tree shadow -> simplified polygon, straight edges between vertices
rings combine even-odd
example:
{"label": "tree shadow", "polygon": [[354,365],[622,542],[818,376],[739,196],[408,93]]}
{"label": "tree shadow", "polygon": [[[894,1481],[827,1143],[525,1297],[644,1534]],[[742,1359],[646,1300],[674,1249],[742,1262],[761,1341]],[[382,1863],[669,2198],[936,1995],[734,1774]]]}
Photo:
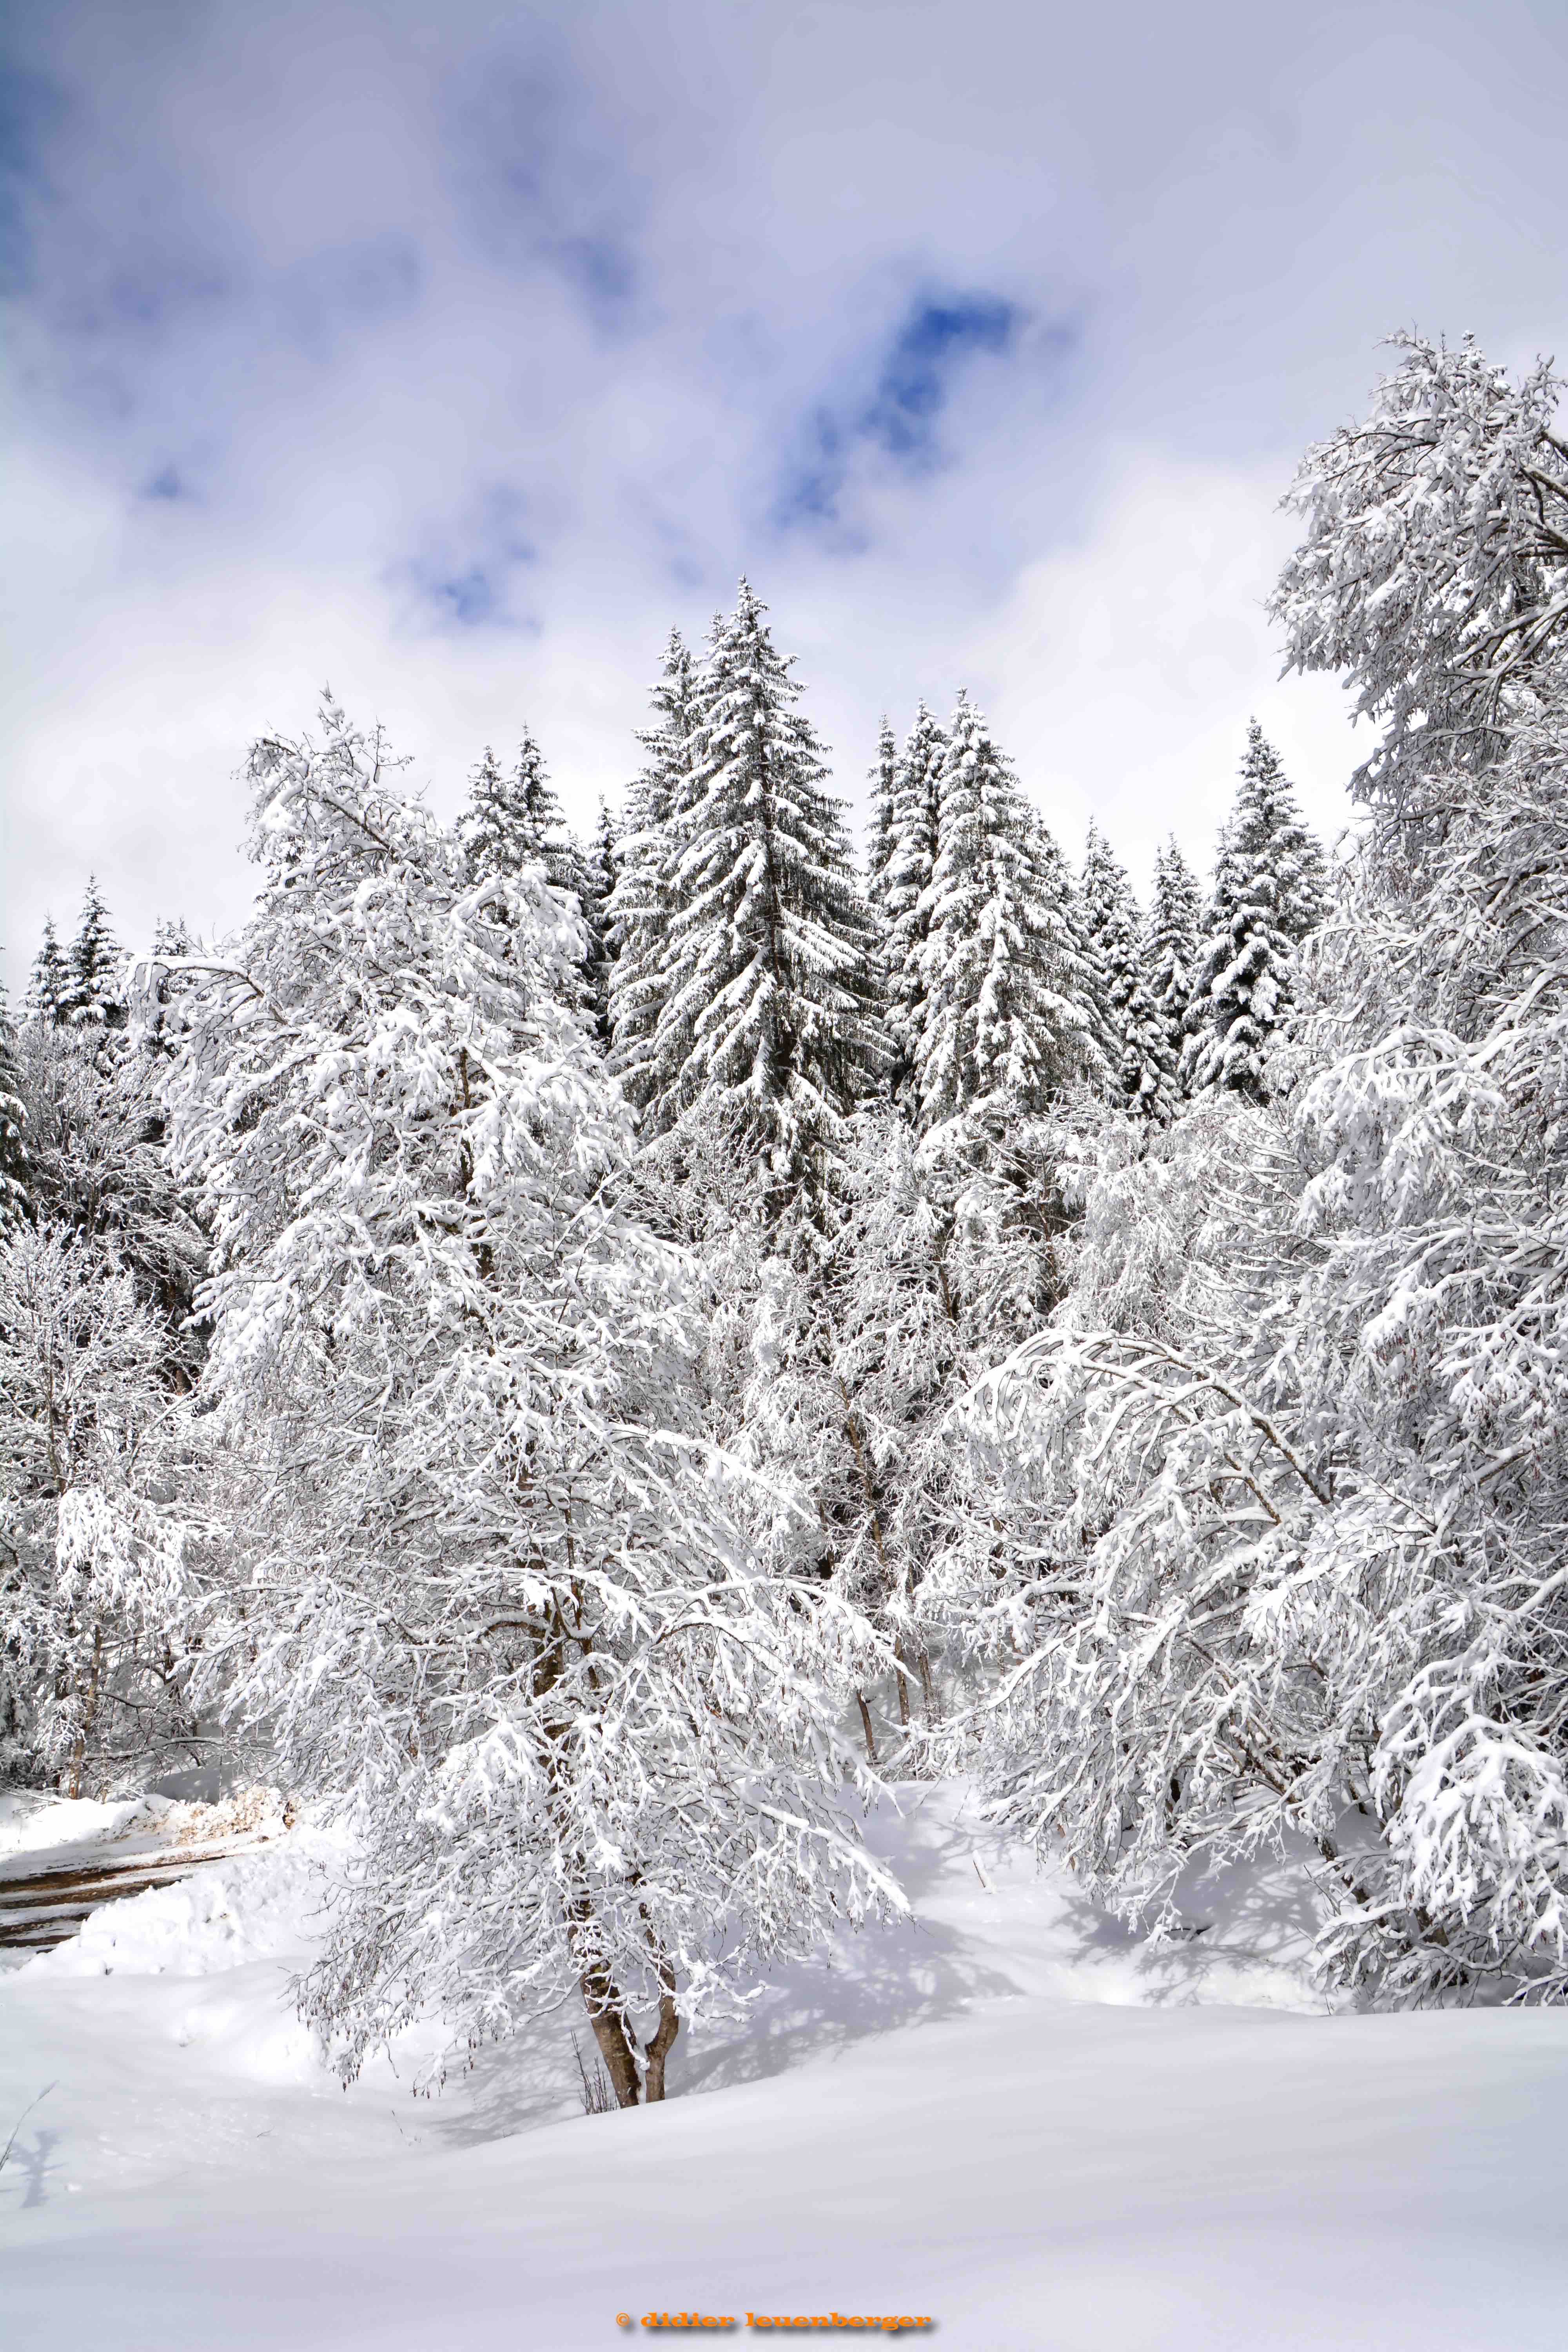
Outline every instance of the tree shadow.
{"label": "tree shadow", "polygon": [[37,2130],[30,2142],[18,2137],[12,2145],[5,2169],[0,2172],[0,2192],[22,2192],[18,2210],[26,2211],[43,2206],[47,2200],[47,2180],[61,2168],[50,2161],[53,2151],[63,2137],[63,2133],[46,2127]]}

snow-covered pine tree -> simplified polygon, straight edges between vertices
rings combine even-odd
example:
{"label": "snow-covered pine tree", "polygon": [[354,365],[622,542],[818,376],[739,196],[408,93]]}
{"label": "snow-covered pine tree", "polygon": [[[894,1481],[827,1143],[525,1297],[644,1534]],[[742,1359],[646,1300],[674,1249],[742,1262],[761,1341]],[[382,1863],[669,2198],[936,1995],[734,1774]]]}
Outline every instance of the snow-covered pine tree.
{"label": "snow-covered pine tree", "polygon": [[540,867],[551,887],[574,905],[584,926],[584,943],[573,989],[574,1002],[593,1015],[595,987],[602,982],[597,948],[588,923],[588,908],[595,895],[591,863],[568,826],[535,738],[525,729],[512,772],[504,776],[493,750],[488,746],[470,777],[468,801],[456,825],[471,881],[480,882],[500,876],[517,876],[527,866]]}
{"label": "snow-covered pine tree", "polygon": [[879,725],[877,756],[868,778],[870,788],[870,818],[867,870],[868,874],[867,902],[878,940],[885,942],[888,926],[886,905],[888,870],[894,836],[894,807],[899,765],[898,745],[889,721],[884,713]]}
{"label": "snow-covered pine tree", "polygon": [[1201,961],[1188,1013],[1181,1075],[1185,1092],[1218,1085],[1259,1102],[1268,1097],[1268,1060],[1293,1003],[1293,961],[1298,945],[1321,920],[1326,905],[1323,850],[1304,824],[1278,757],[1255,719],[1250,721],[1236,803],[1222,835],[1213,889],[1205,915]]}
{"label": "snow-covered pine tree", "polygon": [[590,941],[586,971],[587,1005],[601,1048],[608,1050],[611,1035],[610,995],[612,970],[616,955],[609,903],[616,884],[619,862],[616,826],[606,798],[601,794],[594,838],[584,862],[583,913]]}
{"label": "snow-covered pine tree", "polygon": [[836,1727],[861,1637],[853,1612],[795,1580],[765,1574],[746,1528],[752,1489],[695,1428],[695,1330],[685,1263],[616,1205],[633,1151],[627,1112],[564,995],[581,948],[577,926],[534,866],[472,887],[458,845],[390,788],[395,763],[329,706],[317,740],[264,741],[253,753],[254,848],[268,870],[255,914],[226,967],[213,970],[169,1088],[177,1149],[201,1185],[222,1258],[205,1298],[216,1329],[205,1385],[230,1445],[250,1463],[252,1578],[232,1640],[290,1780],[354,1803],[361,1851],[304,1999],[348,2073],[412,2015],[437,2009],[459,2053],[571,1996],[583,2000],[620,2105],[658,2096],[679,2022],[723,2008],[737,1979],[882,1901],[883,1883],[841,1811],[849,1756]]}
{"label": "snow-covered pine tree", "polygon": [[95,877],[89,877],[78,931],[69,950],[68,983],[60,1016],[74,1025],[100,1029],[123,1026],[126,1016],[123,981],[126,958],[113,935]]}
{"label": "snow-covered pine tree", "polygon": [[673,875],[681,823],[689,811],[698,715],[697,666],[679,631],[672,630],[665,649],[660,679],[653,690],[654,725],[638,735],[646,762],[627,794],[626,820],[618,843],[616,884],[606,907],[613,961],[610,976],[611,1064],[635,1107],[645,1110],[670,1079],[653,1057],[660,1009],[665,1000],[664,961],[669,919],[676,902]]}
{"label": "snow-covered pine tree", "polygon": [[26,1213],[29,1201],[29,1177],[26,1109],[20,1090],[22,1084],[15,1029],[3,992],[0,989],[0,1227]]}
{"label": "snow-covered pine tree", "polygon": [[741,1111],[757,1153],[765,1213],[772,1219],[795,1203],[815,1217],[833,1187],[843,1118],[882,1060],[875,945],[866,908],[856,888],[843,803],[830,793],[820,743],[797,705],[801,688],[773,643],[761,602],[743,580],[734,615],[718,625],[702,677],[689,811],[677,816],[678,852],[670,877],[673,900],[659,976],[663,995],[651,1050],[659,1088],[647,1106],[653,1128],[674,1126],[684,1112],[712,1097]]}
{"label": "snow-covered pine tree", "polygon": [[1055,1093],[1100,1060],[1091,1036],[1090,971],[1070,912],[1070,883],[1058,847],[1023,799],[1013,771],[976,708],[962,694],[951,725],[942,774],[938,839],[932,877],[922,895],[927,932],[918,958],[922,1001],[913,1084],[922,1129],[964,1116],[990,1127],[1041,1111]]}
{"label": "snow-covered pine tree", "polygon": [[923,952],[931,917],[930,889],[936,863],[947,735],[922,701],[919,707],[894,777],[880,918],[882,949],[888,992],[887,1025],[893,1055],[889,1084],[895,1099],[905,1100],[910,1093],[918,1054],[924,1003]]}
{"label": "snow-covered pine tree", "polygon": [[1096,824],[1090,824],[1077,910],[1088,950],[1095,963],[1112,1099],[1121,1107],[1146,1117],[1168,1118],[1175,1102],[1175,1060],[1149,985],[1140,913],[1127,876]]}
{"label": "snow-covered pine tree", "polygon": [[1153,882],[1144,940],[1144,959],[1151,995],[1161,1027],[1173,1092],[1178,1089],[1187,1017],[1198,978],[1201,936],[1202,901],[1198,885],[1173,835],[1156,853]]}
{"label": "snow-covered pine tree", "polygon": [[27,1012],[37,1021],[56,1025],[65,1018],[71,986],[69,962],[59,944],[52,918],[46,917],[42,943],[34,963],[26,998]]}

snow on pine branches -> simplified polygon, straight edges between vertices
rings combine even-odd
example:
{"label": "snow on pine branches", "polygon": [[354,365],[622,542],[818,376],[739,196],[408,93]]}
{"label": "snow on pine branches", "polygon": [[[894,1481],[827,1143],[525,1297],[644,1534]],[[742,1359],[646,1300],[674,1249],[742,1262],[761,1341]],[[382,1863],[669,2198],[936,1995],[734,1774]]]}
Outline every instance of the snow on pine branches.
{"label": "snow on pine branches", "polygon": [[[649,1129],[669,1128],[700,1105],[727,1103],[743,1120],[755,1143],[763,1204],[770,1222],[798,1202],[815,1215],[832,1189],[844,1118],[879,1057],[872,932],[852,869],[842,803],[830,793],[820,744],[797,704],[801,689],[771,639],[761,602],[743,581],[734,614],[717,624],[699,679],[684,781],[662,814],[662,916],[646,947],[650,969],[620,976],[616,1057],[639,1070]],[[635,927],[647,921],[634,907],[641,878],[621,898]],[[652,1012],[652,1037],[638,1042],[644,1004]]]}
{"label": "snow on pine branches", "polygon": [[696,1342],[685,1263],[614,1205],[630,1150],[629,1119],[574,1004],[582,926],[536,866],[472,881],[460,847],[395,790],[395,762],[329,705],[317,740],[262,741],[252,753],[253,848],[265,871],[256,913],[229,962],[208,968],[169,1087],[177,1153],[199,1185],[217,1257],[204,1303],[215,1328],[205,1381],[248,1501],[232,1640],[212,1666],[238,1675],[234,1701],[265,1717],[292,1780],[355,1802],[363,1846],[304,2000],[348,2074],[410,2015],[437,2007],[459,2050],[571,1997],[584,2000],[620,2104],[658,2097],[678,2023],[723,2006],[765,1960],[891,1898],[841,1811],[848,1758],[837,1726],[865,1635],[836,1597],[762,1570],[752,1486],[697,1436],[691,1371]]}
{"label": "snow on pine branches", "polygon": [[1221,839],[1195,975],[1186,1010],[1180,1080],[1185,1093],[1215,1085],[1261,1101],[1268,1091],[1270,1058],[1285,1028],[1293,1003],[1295,950],[1321,918],[1324,903],[1324,862],[1321,848],[1304,824],[1277,754],[1255,719],[1250,723],[1235,805]]}
{"label": "snow on pine branches", "polygon": [[1060,850],[1021,795],[1012,766],[974,705],[962,695],[948,731],[938,788],[937,835],[930,881],[921,892],[923,929],[917,953],[921,1011],[913,1080],[922,1129],[961,1116],[994,1124],[1036,1112],[1100,1058],[1090,1036],[1092,971],[1070,910],[1071,887]]}

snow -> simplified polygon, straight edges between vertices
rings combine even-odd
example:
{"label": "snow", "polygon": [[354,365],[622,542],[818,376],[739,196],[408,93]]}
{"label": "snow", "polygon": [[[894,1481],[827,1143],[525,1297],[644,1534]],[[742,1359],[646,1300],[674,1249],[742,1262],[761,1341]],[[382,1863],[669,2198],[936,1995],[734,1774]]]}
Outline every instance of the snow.
{"label": "snow", "polygon": [[[78,1939],[0,1979],[0,2111],[5,2131],[44,2087],[0,2181],[7,2352],[99,2341],[121,2352],[479,2352],[527,2344],[562,2352],[627,2339],[616,2313],[931,2315],[942,2343],[980,2352],[1323,2352],[1546,2347],[1562,2340],[1560,2122],[1568,2079],[1568,2018],[1551,2012],[1325,2013],[1299,1965],[1313,1924],[1310,1884],[1293,1860],[1181,1891],[1193,1938],[1142,1945],[1093,1907],[1067,1874],[1045,1872],[977,1831],[962,1790],[907,1787],[871,1826],[915,1907],[908,1927],[855,1937],[769,1983],[743,2030],[677,2045],[665,2106],[584,2118],[574,2097],[570,2016],[549,2019],[428,2102],[402,2090],[426,2028],[341,2093],[291,2011],[289,1980],[311,1952],[331,1841],[313,1826],[96,1915]],[[84,1854],[123,1822],[124,1808],[74,1808]],[[61,1809],[9,1807],[0,1828],[62,1831]]]}

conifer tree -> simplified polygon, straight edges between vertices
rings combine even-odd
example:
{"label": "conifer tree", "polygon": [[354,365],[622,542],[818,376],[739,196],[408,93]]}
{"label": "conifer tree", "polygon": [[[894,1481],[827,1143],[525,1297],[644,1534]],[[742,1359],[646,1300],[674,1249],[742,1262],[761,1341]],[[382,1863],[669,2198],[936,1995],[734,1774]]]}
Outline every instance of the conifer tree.
{"label": "conifer tree", "polygon": [[1126,874],[1095,824],[1090,824],[1078,908],[1087,948],[1094,961],[1112,1097],[1121,1107],[1149,1117],[1168,1117],[1173,1105],[1175,1062],[1148,983],[1138,908]]}
{"label": "conifer tree", "polygon": [[945,732],[922,701],[918,708],[895,778],[881,915],[884,961],[888,977],[887,1023],[893,1056],[889,1084],[896,1098],[908,1095],[917,1057],[924,997],[921,959],[931,919],[930,890],[936,863],[943,769],[948,745]]}
{"label": "conifer tree", "polygon": [[525,730],[513,772],[504,777],[493,750],[488,746],[470,780],[468,803],[457,824],[471,881],[516,877],[530,866],[541,867],[552,889],[573,900],[588,933],[581,963],[577,992],[580,1006],[593,1012],[599,961],[591,929],[590,910],[595,897],[590,863],[568,826],[536,740]]}
{"label": "conifer tree", "polygon": [[827,772],[815,730],[795,707],[801,690],[773,643],[761,602],[743,580],[735,614],[717,628],[702,678],[689,813],[675,814],[678,850],[653,1049],[659,1090],[649,1106],[655,1127],[669,1126],[700,1102],[737,1110],[762,1163],[763,1197],[771,1218],[796,1201],[814,1213],[832,1187],[832,1166],[841,1149],[840,1123],[881,1056],[873,944],[868,918],[855,886],[843,803],[827,790]]}
{"label": "conifer tree", "polygon": [[1259,1102],[1267,1097],[1266,1063],[1273,1042],[1289,1014],[1292,999],[1292,958],[1297,945],[1321,921],[1326,902],[1322,849],[1304,825],[1278,755],[1251,720],[1236,803],[1222,838],[1205,930],[1203,958],[1188,1017],[1181,1075],[1187,1091],[1217,1085]]}
{"label": "conifer tree", "polygon": [[894,841],[894,812],[899,767],[897,740],[885,713],[879,725],[877,757],[867,779],[870,785],[870,838],[868,863],[868,904],[879,940],[885,941],[888,927],[885,908],[890,856]]}
{"label": "conifer tree", "polygon": [[1173,1084],[1178,1084],[1188,1013],[1197,980],[1202,907],[1199,887],[1173,835],[1157,853],[1145,941],[1145,961],[1152,997],[1161,1025]]}
{"label": "conifer tree", "polygon": [[698,714],[697,664],[678,630],[672,630],[665,649],[660,679],[653,690],[654,724],[637,735],[646,761],[627,796],[626,823],[617,844],[616,884],[605,908],[613,961],[609,976],[611,1063],[633,1105],[644,1109],[662,1090],[654,1049],[664,997],[664,958],[669,918],[675,903],[673,871],[679,846],[679,824],[689,810]]}
{"label": "conifer tree", "polygon": [[0,1226],[26,1213],[28,1204],[26,1115],[21,1091],[22,1081],[17,1055],[16,1034],[3,993],[0,990]]}
{"label": "conifer tree", "polygon": [[536,740],[525,730],[512,773],[503,776],[493,749],[488,746],[470,780],[468,805],[459,818],[457,828],[473,878],[518,875],[526,865],[542,865],[552,886],[562,890],[576,890],[579,882],[581,853],[576,851]]}
{"label": "conifer tree", "polygon": [[616,825],[606,799],[601,794],[594,840],[584,859],[583,912],[590,943],[585,972],[588,1007],[600,1045],[607,1049],[611,1036],[610,984],[615,955],[609,904],[617,878],[618,849]]}
{"label": "conifer tree", "polygon": [[988,1121],[1041,1111],[1054,1092],[1100,1060],[1090,1034],[1089,969],[1070,916],[1070,886],[1058,845],[1022,799],[1012,768],[976,708],[962,694],[952,724],[942,775],[937,848],[932,878],[925,893],[927,930],[918,963],[923,998],[914,1078],[921,1124],[927,1129],[964,1114]]}
{"label": "conifer tree", "polygon": [[53,919],[46,916],[42,945],[35,961],[27,994],[27,1009],[37,1021],[55,1026],[64,1020],[71,985],[68,961],[59,944]]}
{"label": "conifer tree", "polygon": [[89,877],[78,932],[69,951],[68,983],[61,1017],[77,1026],[121,1027],[126,1017],[121,979],[125,958],[113,935],[95,877]]}

